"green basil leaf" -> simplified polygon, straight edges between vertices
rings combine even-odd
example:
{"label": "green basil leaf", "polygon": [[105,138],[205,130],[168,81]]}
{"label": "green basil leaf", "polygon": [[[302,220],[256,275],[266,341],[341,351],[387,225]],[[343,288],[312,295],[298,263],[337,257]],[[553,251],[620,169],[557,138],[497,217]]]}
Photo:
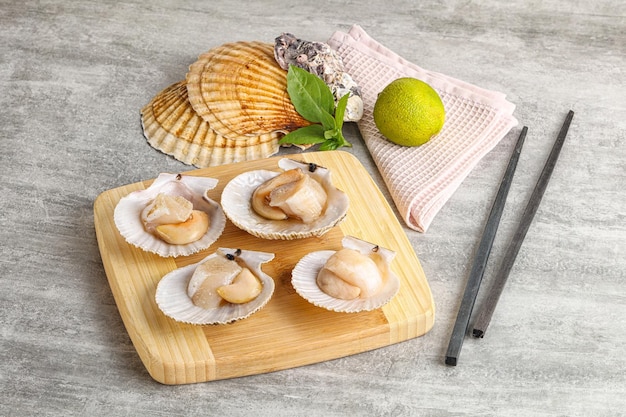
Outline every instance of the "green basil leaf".
{"label": "green basil leaf", "polygon": [[335,105],[332,93],[324,81],[314,74],[296,66],[290,65],[287,75],[287,90],[291,100],[296,110],[302,117],[311,122],[316,123],[320,123],[327,129],[333,128],[334,124],[333,114]]}
{"label": "green basil leaf", "polygon": [[335,121],[332,115],[332,113],[324,113],[320,122],[325,129],[333,129],[335,126]]}
{"label": "green basil leaf", "polygon": [[343,125],[345,112],[347,106],[349,95],[351,93],[347,93],[338,101],[337,106],[335,110],[335,117],[334,115],[335,122],[335,126],[337,130],[341,131]]}
{"label": "green basil leaf", "polygon": [[330,129],[325,131],[324,132],[324,138],[327,139],[331,139],[336,138],[338,134],[338,130],[336,129]]}
{"label": "green basil leaf", "polygon": [[341,130],[339,130],[336,136],[331,140],[337,144],[337,148],[345,146],[346,147],[351,147],[352,145],[351,143],[347,141],[343,135]]}
{"label": "green basil leaf", "polygon": [[339,148],[341,146],[336,142],[338,141],[330,140],[326,140],[321,146],[320,144],[319,150],[322,151],[335,150]]}
{"label": "green basil leaf", "polygon": [[279,144],[311,144],[322,143],[325,141],[324,134],[324,128],[319,124],[311,124],[313,125],[306,126],[296,130],[289,133],[279,140]]}

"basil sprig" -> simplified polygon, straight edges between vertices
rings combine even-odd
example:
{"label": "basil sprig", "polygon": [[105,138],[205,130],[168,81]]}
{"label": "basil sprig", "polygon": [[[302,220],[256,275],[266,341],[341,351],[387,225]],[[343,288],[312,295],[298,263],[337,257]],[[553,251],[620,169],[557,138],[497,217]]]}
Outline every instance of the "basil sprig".
{"label": "basil sprig", "polygon": [[313,124],[300,128],[285,135],[278,143],[285,144],[321,144],[319,150],[334,150],[344,146],[349,147],[353,146],[344,138],[342,133],[343,119],[349,95],[344,95],[338,102],[336,108],[332,92],[325,82],[316,75],[296,66],[290,65],[287,75],[287,91],[296,110],[302,117]]}

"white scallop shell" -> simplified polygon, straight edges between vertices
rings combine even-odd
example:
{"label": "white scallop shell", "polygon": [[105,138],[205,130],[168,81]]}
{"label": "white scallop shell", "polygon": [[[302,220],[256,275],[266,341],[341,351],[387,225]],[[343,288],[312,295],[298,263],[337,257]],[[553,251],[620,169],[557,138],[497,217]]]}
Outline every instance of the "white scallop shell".
{"label": "white scallop shell", "polygon": [[[157,305],[165,315],[177,321],[196,325],[213,324],[224,324],[243,319],[258,311],[268,303],[274,292],[275,284],[272,278],[261,270],[261,264],[268,262],[274,258],[274,254],[270,253],[224,248],[219,248],[216,252],[208,256],[199,262],[194,264],[179,268],[165,275],[158,284],[155,297]],[[247,303],[239,304],[226,303],[218,308],[206,309],[196,306],[191,300],[187,293],[188,284],[196,268],[202,263],[216,256],[225,256],[230,254],[243,261],[253,274],[260,279],[263,288],[260,294],[253,300]]]}
{"label": "white scallop shell", "polygon": [[284,170],[296,168],[301,168],[320,182],[328,194],[328,202],[327,207],[322,216],[313,222],[307,224],[296,219],[280,220],[269,220],[257,214],[251,206],[251,197],[256,188],[266,181],[278,175],[279,171],[259,170],[245,172],[232,179],[224,188],[221,199],[222,208],[231,222],[241,229],[257,237],[268,239],[292,240],[322,235],[338,224],[345,218],[349,205],[349,198],[344,192],[336,188],[332,183],[330,170],[320,166],[300,162],[286,158],[281,158],[277,165]]}
{"label": "white scallop shell", "polygon": [[[207,197],[206,192],[217,186],[218,180],[211,178],[191,176],[179,174],[161,173],[147,189],[133,192],[122,198],[116,206],[114,212],[114,221],[120,233],[127,242],[146,251],[165,257],[187,256],[205,249],[215,242],[223,232],[226,220],[222,209],[218,203]],[[165,193],[173,196],[180,195],[193,203],[193,208],[208,213],[210,220],[209,229],[201,239],[185,245],[175,245],[167,243],[145,230],[141,217],[141,211],[160,193]]]}
{"label": "white scallop shell", "polygon": [[[353,313],[363,311],[370,311],[382,307],[396,295],[400,287],[400,279],[390,270],[382,289],[374,296],[365,299],[343,300],[332,297],[323,292],[317,284],[316,279],[318,274],[329,258],[337,251],[329,250],[310,252],[297,263],[292,272],[292,284],[297,293],[312,304],[325,309],[337,312]],[[342,240],[343,247],[357,250],[366,255],[375,250],[384,258],[389,266],[395,255],[394,251],[364,241],[351,236],[345,236]]]}

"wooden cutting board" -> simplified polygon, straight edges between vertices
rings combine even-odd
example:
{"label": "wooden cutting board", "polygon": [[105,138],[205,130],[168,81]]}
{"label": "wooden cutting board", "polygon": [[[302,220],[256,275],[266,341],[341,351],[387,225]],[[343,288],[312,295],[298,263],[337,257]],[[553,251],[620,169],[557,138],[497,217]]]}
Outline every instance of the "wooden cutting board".
{"label": "wooden cutting board", "polygon": [[[106,191],[97,197],[94,204],[95,226],[100,252],[111,289],[124,324],[141,359],[152,377],[163,384],[187,384],[257,374],[315,363],[375,349],[423,335],[433,327],[435,307],[430,289],[419,261],[393,211],[365,169],[353,155],[343,151],[301,153],[293,159],[319,164],[331,170],[334,184],[350,196],[350,207],[346,219],[322,237],[290,241],[262,240],[242,231],[229,222],[219,240],[205,251],[188,257],[162,258],[127,244],[117,230],[113,220],[114,209],[119,200],[132,191],[147,188],[153,180],[136,183]],[[274,260],[264,265],[263,270],[275,279],[276,289],[273,297],[265,308],[248,318],[231,324],[199,326],[179,323],[163,315],[155,301],[156,286],[163,275],[177,268],[199,261],[219,247],[237,248],[276,253]],[[332,312],[312,305],[298,295],[291,285],[291,270],[300,258],[311,251],[341,248],[341,238],[346,235],[351,235],[396,251],[392,269],[401,279],[401,290],[390,303],[375,311],[349,314]],[[278,157],[191,171],[184,174],[218,178],[218,185],[208,196],[219,203],[222,189],[236,175],[249,170],[264,169],[277,170]]]}

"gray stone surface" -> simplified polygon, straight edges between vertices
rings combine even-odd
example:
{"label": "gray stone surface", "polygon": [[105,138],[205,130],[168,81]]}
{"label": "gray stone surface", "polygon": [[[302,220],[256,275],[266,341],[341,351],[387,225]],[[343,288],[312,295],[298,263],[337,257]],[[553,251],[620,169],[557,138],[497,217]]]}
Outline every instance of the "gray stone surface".
{"label": "gray stone surface", "polygon": [[[585,1],[428,1],[391,0],[384,2],[272,0],[251,3],[224,1],[0,1],[0,195],[0,416],[278,415],[337,416],[626,416],[626,276],[626,86],[626,3],[618,0]],[[104,190],[157,176],[159,172],[192,169],[148,146],[140,129],[139,109],[161,89],[182,78],[198,54],[227,41],[272,39],[285,30],[313,40],[325,40],[337,29],[346,30],[355,22],[395,52],[423,67],[506,93],[517,106],[515,116],[530,129],[484,281],[488,284],[525,205],[568,109],[576,111],[567,141],[540,208],[529,231],[485,340],[466,339],[458,367],[447,367],[443,361],[459,303],[484,222],[518,132],[514,130],[479,164],[441,211],[425,235],[406,230],[427,274],[438,309],[434,329],[421,338],[338,360],[262,375],[183,386],[163,386],[151,379],[135,351],[117,311],[100,258],[93,223],[93,200]],[[346,125],[346,135],[355,145],[353,150],[385,190],[355,127]]]}

